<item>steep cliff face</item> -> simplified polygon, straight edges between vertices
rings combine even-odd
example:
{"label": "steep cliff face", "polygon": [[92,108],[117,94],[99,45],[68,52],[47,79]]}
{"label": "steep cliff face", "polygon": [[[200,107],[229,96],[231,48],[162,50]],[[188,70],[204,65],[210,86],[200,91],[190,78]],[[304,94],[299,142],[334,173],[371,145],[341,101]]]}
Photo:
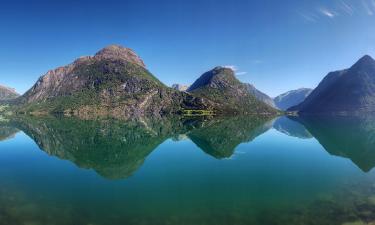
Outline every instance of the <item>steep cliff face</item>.
{"label": "steep cliff face", "polygon": [[105,114],[118,117],[124,117],[149,114],[158,115],[174,113],[178,112],[184,109],[208,109],[209,107],[204,100],[169,88],[163,84],[147,70],[142,60],[130,49],[114,45],[105,48],[101,50],[94,56],[81,57],[71,64],[49,71],[37,81],[35,85],[20,98],[19,102],[23,111],[38,113],[47,113],[54,112],[83,115],[88,114],[102,115]]}
{"label": "steep cliff face", "polygon": [[300,114],[356,114],[374,112],[375,110],[375,60],[369,56],[364,56],[357,62],[351,68],[329,73],[321,82],[318,86],[306,99],[306,100],[297,106],[291,108],[292,111],[299,111]]}
{"label": "steep cliff face", "polygon": [[11,88],[1,85],[0,86],[0,101],[11,100],[16,98],[20,96],[15,90],[16,89]]}
{"label": "steep cliff face", "polygon": [[234,73],[231,69],[223,67],[217,67],[205,73],[191,85],[187,91],[195,96],[207,99],[214,103],[214,107],[217,112],[224,114],[276,114],[277,110],[257,99],[254,95],[250,93],[247,85],[241,82],[235,77]]}

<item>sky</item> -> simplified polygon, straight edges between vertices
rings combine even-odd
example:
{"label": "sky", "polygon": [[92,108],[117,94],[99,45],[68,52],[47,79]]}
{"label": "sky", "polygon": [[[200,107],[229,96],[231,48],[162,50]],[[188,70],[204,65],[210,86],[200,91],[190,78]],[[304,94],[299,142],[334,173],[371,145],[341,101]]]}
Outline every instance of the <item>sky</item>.
{"label": "sky", "polygon": [[163,0],[73,1],[28,1],[10,0],[0,2],[0,83],[15,88],[19,93],[24,93],[35,83],[37,79],[51,69],[70,63],[80,56],[92,55],[105,46],[112,44],[119,44],[133,49],[144,61],[150,71],[168,86],[174,83],[191,84],[203,73],[217,66],[228,66],[235,69],[237,77],[242,81],[254,84],[258,89],[273,97],[289,90],[304,87],[314,88],[328,72],[349,67],[365,54],[375,56],[375,0],[246,0]]}

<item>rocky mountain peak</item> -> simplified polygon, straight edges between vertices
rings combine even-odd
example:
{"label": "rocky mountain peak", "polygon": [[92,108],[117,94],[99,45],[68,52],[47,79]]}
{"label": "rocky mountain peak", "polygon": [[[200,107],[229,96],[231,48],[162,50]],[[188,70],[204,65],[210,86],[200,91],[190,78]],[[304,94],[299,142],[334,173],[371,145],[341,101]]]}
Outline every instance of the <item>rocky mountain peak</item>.
{"label": "rocky mountain peak", "polygon": [[138,65],[143,67],[147,67],[146,66],[141,58],[131,49],[118,45],[111,45],[102,49],[95,54],[94,58],[99,60],[104,59],[112,59],[110,60],[117,59],[121,59]]}
{"label": "rocky mountain peak", "polygon": [[367,55],[365,55],[354,64],[350,69],[352,71],[358,71],[356,72],[362,71],[366,72],[373,71],[375,70],[375,61],[371,56]]}
{"label": "rocky mountain peak", "polygon": [[2,85],[0,85],[0,100],[8,100],[13,99],[18,97],[19,95],[14,88],[12,88]]}
{"label": "rocky mountain peak", "polygon": [[187,91],[192,91],[201,87],[206,86],[222,86],[217,84],[218,83],[227,83],[230,81],[236,80],[235,75],[233,70],[229,68],[218,66],[213,69],[205,73],[191,85]]}

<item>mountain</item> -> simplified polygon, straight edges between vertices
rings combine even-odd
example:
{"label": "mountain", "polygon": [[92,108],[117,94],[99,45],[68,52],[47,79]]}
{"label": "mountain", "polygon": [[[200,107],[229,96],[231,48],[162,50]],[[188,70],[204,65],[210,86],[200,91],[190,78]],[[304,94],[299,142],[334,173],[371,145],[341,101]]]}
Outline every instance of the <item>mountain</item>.
{"label": "mountain", "polygon": [[216,112],[223,114],[276,114],[277,110],[258,100],[255,96],[250,93],[246,84],[242,83],[236,78],[233,69],[222,67],[217,67],[200,76],[189,88],[187,91],[195,96],[210,100],[213,104]]}
{"label": "mountain", "polygon": [[187,90],[189,87],[189,85],[177,84],[173,84],[171,87],[176,90],[181,91],[187,91]]}
{"label": "mountain", "polygon": [[276,106],[273,99],[266,94],[262,92],[257,89],[251,84],[246,84],[247,87],[250,93],[254,95],[259,101],[261,101],[274,108],[276,108]]}
{"label": "mountain", "polygon": [[309,96],[306,100],[297,106],[291,108],[290,111],[299,111],[300,114],[357,114],[375,111],[375,60],[369,56],[367,54],[354,64],[351,68],[330,73],[322,80],[318,86]]}
{"label": "mountain", "polygon": [[301,89],[293,90],[289,91],[278,96],[274,98],[274,102],[275,104],[279,109],[286,110],[289,108],[297,105],[304,101],[306,98],[306,97],[310,95],[312,91],[312,89],[306,88],[299,88]]}
{"label": "mountain", "polygon": [[37,81],[35,85],[29,90],[18,100],[19,110],[36,114],[59,113],[72,114],[80,116],[91,115],[104,115],[116,117],[124,117],[146,115],[159,115],[170,114],[180,112],[186,109],[207,109],[209,108],[205,103],[204,99],[197,98],[187,93],[180,92],[166,86],[162,83],[147,70],[145,64],[136,54],[133,50],[117,45],[111,45],[99,51],[93,56],[82,57],[76,60],[71,64],[49,71]]}
{"label": "mountain", "polygon": [[1,85],[0,86],[0,101],[7,100],[11,100],[16,98],[20,96],[15,90],[16,89],[11,88]]}

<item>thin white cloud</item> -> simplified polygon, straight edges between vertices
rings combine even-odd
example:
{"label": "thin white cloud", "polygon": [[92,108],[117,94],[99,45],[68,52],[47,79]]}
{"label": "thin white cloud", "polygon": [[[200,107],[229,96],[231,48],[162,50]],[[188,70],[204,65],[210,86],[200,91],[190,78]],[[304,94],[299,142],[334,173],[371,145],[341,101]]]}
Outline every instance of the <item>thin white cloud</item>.
{"label": "thin white cloud", "polygon": [[222,67],[230,69],[234,71],[238,71],[238,70],[237,66],[233,65],[226,65]]}
{"label": "thin white cloud", "polygon": [[332,10],[330,10],[326,8],[319,8],[319,12],[323,15],[328,17],[332,19],[337,16],[338,16],[338,13]]}
{"label": "thin white cloud", "polygon": [[317,22],[318,19],[316,15],[309,13],[302,12],[298,12],[298,13],[305,21],[309,22],[313,22],[313,23]]}
{"label": "thin white cloud", "polygon": [[262,64],[264,62],[261,60],[253,60],[252,63],[255,64]]}
{"label": "thin white cloud", "polygon": [[238,67],[234,65],[226,65],[222,67],[227,68],[233,70],[237,76],[245,75],[248,73],[244,71],[239,71]]}
{"label": "thin white cloud", "polygon": [[237,77],[238,76],[245,75],[248,73],[244,71],[240,71],[242,72],[236,72]]}

